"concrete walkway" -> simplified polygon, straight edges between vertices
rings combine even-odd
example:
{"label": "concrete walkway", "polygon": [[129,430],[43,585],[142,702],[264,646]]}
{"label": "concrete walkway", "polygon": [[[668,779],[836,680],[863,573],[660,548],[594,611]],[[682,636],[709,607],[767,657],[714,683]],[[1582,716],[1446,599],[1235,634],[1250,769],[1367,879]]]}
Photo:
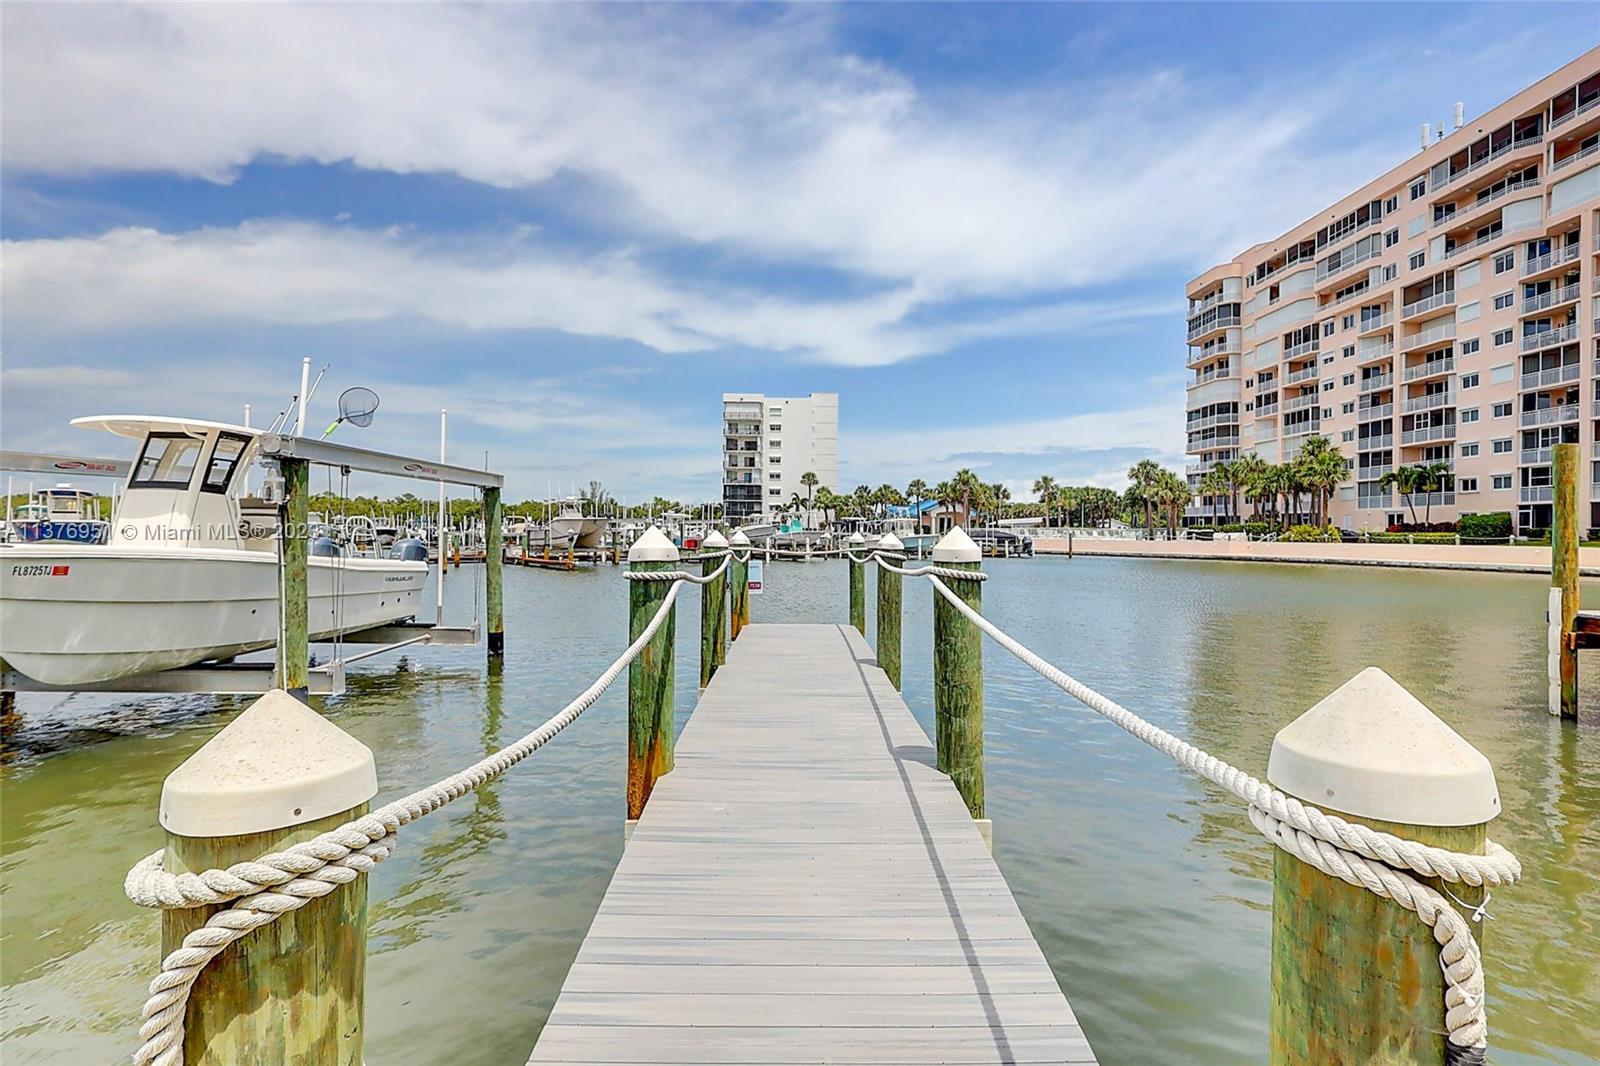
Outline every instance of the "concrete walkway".
{"label": "concrete walkway", "polygon": [[[1465,570],[1541,574],[1548,578],[1551,566],[1551,548],[1536,546],[1375,543],[1371,544],[1328,544],[1248,541],[1155,541],[1085,537],[1074,537],[1072,547],[1077,555],[1369,566],[1447,570]],[[1600,548],[1580,548],[1580,570],[1585,577],[1600,577]],[[1035,538],[1035,554],[1067,554],[1066,538]]]}
{"label": "concrete walkway", "polygon": [[660,780],[633,834],[530,1061],[545,1063],[1093,1063],[1095,1056],[954,785],[934,768],[933,747],[855,629],[832,625],[754,625],[745,629],[701,699],[678,744],[675,770]]}

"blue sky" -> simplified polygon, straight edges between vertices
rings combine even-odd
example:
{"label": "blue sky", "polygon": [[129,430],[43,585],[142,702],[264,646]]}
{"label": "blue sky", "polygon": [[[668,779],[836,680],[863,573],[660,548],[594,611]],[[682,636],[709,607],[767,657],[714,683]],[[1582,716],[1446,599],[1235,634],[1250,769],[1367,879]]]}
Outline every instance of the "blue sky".
{"label": "blue sky", "polygon": [[1024,495],[1036,475],[1113,485],[1138,457],[1182,463],[1183,283],[1201,270],[1298,222],[1415,151],[1418,123],[1447,117],[1458,98],[1473,116],[1595,45],[1600,27],[1593,5],[1039,4],[781,6],[128,6],[7,4],[0,12],[3,409],[5,447],[105,454],[119,443],[65,425],[74,415],[136,411],[238,420],[245,402],[269,419],[295,389],[301,356],[332,365],[312,412],[326,421],[341,387],[372,386],[384,403],[363,444],[417,454],[433,448],[438,407],[451,409],[452,458],[504,469],[513,500],[597,478],[618,496],[716,497],[722,391],[840,392],[842,482],[938,480],[964,464]]}

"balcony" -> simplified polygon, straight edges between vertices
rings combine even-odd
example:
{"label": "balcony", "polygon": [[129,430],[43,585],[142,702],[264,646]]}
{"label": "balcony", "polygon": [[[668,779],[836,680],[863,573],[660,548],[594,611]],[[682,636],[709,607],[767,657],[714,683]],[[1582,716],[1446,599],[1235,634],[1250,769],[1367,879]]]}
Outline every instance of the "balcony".
{"label": "balcony", "polygon": [[734,423],[726,423],[725,435],[733,437],[756,437],[760,435],[760,424]]}
{"label": "balcony", "polygon": [[1367,466],[1359,468],[1357,477],[1359,481],[1376,481],[1393,472],[1395,466],[1391,464]]}
{"label": "balcony", "polygon": [[1189,387],[1193,387],[1205,384],[1215,380],[1232,378],[1234,375],[1232,367],[1221,367],[1203,372],[1196,373]]}
{"label": "balcony", "polygon": [[1188,452],[1206,451],[1224,448],[1237,448],[1240,443],[1240,437],[1236,434],[1232,434],[1196,440],[1190,440],[1187,448]]}
{"label": "balcony", "polygon": [[1476,251],[1480,254],[1489,247],[1503,240],[1515,232],[1544,227],[1544,223],[1542,219],[1530,220],[1508,226],[1502,225],[1500,229],[1464,244],[1460,244],[1445,251],[1442,259],[1446,261],[1469,252]]}
{"label": "balcony", "polygon": [[1254,409],[1254,413],[1257,418],[1263,418],[1276,415],[1280,409],[1277,401],[1269,404],[1258,404]]}
{"label": "balcony", "polygon": [[1574,242],[1525,262],[1522,274],[1523,278],[1531,277],[1561,266],[1578,258],[1581,252],[1580,242]]}
{"label": "balcony", "polygon": [[1552,174],[1569,166],[1600,153],[1600,143],[1597,143],[1553,163],[1550,167]]}
{"label": "balcony", "polygon": [[1362,394],[1391,387],[1394,383],[1394,376],[1391,372],[1372,376],[1361,379],[1359,383],[1359,390]]}
{"label": "balcony", "polygon": [[1431,360],[1405,368],[1403,372],[1403,381],[1408,383],[1453,372],[1455,368],[1454,356]]}
{"label": "balcony", "polygon": [[1535,372],[1523,374],[1520,380],[1520,390],[1545,389],[1579,379],[1581,372],[1581,364],[1575,362]]}
{"label": "balcony", "polygon": [[1313,419],[1307,422],[1283,427],[1282,435],[1285,440],[1320,432],[1319,420]]}
{"label": "balcony", "polygon": [[[1441,189],[1468,175],[1479,172],[1513,153],[1539,145],[1543,137],[1543,133],[1536,135],[1527,135],[1503,145],[1452,174],[1435,188]],[[1557,123],[1550,123],[1552,127]]]}
{"label": "balcony", "polygon": [[1586,113],[1600,106],[1600,97],[1595,97],[1572,111],[1550,120],[1547,125],[1547,129],[1553,129]]}
{"label": "balcony", "polygon": [[1394,437],[1391,432],[1379,435],[1357,439],[1358,452],[1373,452],[1393,449],[1394,444]]}
{"label": "balcony", "polygon": [[1191,366],[1224,356],[1237,355],[1241,352],[1240,342],[1236,339],[1229,338],[1212,345],[1200,347],[1191,347],[1187,348],[1186,365]]}
{"label": "balcony", "polygon": [[1391,493],[1382,493],[1380,494],[1359,494],[1357,498],[1358,508],[1364,509],[1379,508],[1388,508],[1393,506]]}
{"label": "balcony", "polygon": [[[1341,279],[1356,267],[1382,255],[1384,251],[1379,241],[1376,248],[1370,246],[1361,252],[1347,257],[1342,252],[1338,255],[1339,260],[1335,265],[1325,268],[1322,263],[1318,263],[1315,281],[1318,288],[1324,287],[1324,282]],[[1352,236],[1362,228],[1373,223],[1369,222],[1346,236]]]}
{"label": "balcony", "polygon": [[1362,366],[1386,360],[1393,356],[1395,348],[1392,342],[1381,347],[1364,352],[1358,350],[1356,357],[1358,365]]}
{"label": "balcony", "polygon": [[[1548,447],[1523,449],[1520,454],[1519,465],[1548,465],[1553,461],[1552,456],[1553,449]],[[1600,447],[1600,442],[1597,442],[1597,447]]]}
{"label": "balcony", "polygon": [[1364,335],[1377,332],[1390,327],[1394,321],[1393,311],[1387,311],[1379,315],[1362,320],[1358,325],[1358,335]]}
{"label": "balcony", "polygon": [[1457,432],[1457,426],[1454,423],[1422,427],[1410,430],[1403,430],[1401,434],[1401,444],[1405,445],[1425,443],[1437,440],[1454,440]]}
{"label": "balcony", "polygon": [[1521,411],[1520,426],[1525,428],[1578,422],[1579,418],[1580,404],[1571,403]]}
{"label": "balcony", "polygon": [[1317,364],[1313,364],[1300,370],[1288,373],[1284,379],[1284,385],[1292,385],[1304,381],[1312,380],[1318,378],[1319,368]]}
{"label": "balcony", "polygon": [[1320,397],[1316,392],[1288,399],[1282,402],[1282,411],[1287,413],[1319,405]]}
{"label": "balcony", "polygon": [[1577,322],[1566,326],[1525,334],[1522,339],[1521,348],[1522,353],[1534,352],[1547,348],[1577,341],[1579,332]]}
{"label": "balcony", "polygon": [[1401,316],[1403,320],[1427,314],[1445,307],[1453,306],[1456,302],[1456,294],[1453,289],[1433,295],[1403,306]]}
{"label": "balcony", "polygon": [[1235,412],[1222,412],[1189,420],[1186,425],[1187,431],[1192,432],[1224,424],[1235,424],[1240,421],[1239,414]]}
{"label": "balcony", "polygon": [[1455,504],[1455,493],[1452,489],[1446,491],[1424,492],[1414,493],[1409,499],[1411,506],[1419,508],[1437,506],[1447,506]]}
{"label": "balcony", "polygon": [[1553,502],[1553,486],[1522,486],[1519,490],[1519,503],[1529,504],[1534,503],[1548,503]]}
{"label": "balcony", "polygon": [[1402,414],[1455,406],[1456,396],[1453,388],[1443,391],[1407,398],[1403,402]]}
{"label": "balcony", "polygon": [[1487,195],[1461,205],[1453,212],[1433,221],[1433,227],[1447,226],[1470,218],[1474,212],[1491,204],[1512,193],[1537,186],[1539,179],[1536,177],[1509,184]]}
{"label": "balcony", "polygon": [[1283,352],[1282,359],[1287,362],[1312,353],[1318,352],[1320,348],[1320,338],[1303,342],[1290,347]]}
{"label": "balcony", "polygon": [[1392,418],[1394,413],[1394,404],[1391,402],[1358,409],[1356,415],[1358,423],[1380,421]]}
{"label": "balcony", "polygon": [[1189,326],[1187,340],[1191,343],[1200,338],[1222,330],[1240,325],[1241,317],[1237,314],[1230,311],[1225,314],[1207,314],[1204,321]]}
{"label": "balcony", "polygon": [[1399,351],[1406,352],[1423,348],[1455,338],[1457,331],[1456,323],[1451,321],[1400,338]]}
{"label": "balcony", "polygon": [[1525,298],[1522,304],[1521,313],[1525,315],[1536,313],[1576,301],[1580,298],[1580,283],[1574,282],[1564,287],[1557,288]]}

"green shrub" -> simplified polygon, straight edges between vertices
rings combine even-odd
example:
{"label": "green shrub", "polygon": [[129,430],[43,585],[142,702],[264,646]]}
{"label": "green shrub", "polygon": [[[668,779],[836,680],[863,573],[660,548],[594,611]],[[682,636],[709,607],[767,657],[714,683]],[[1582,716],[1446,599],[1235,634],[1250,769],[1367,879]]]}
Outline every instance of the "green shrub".
{"label": "green shrub", "polygon": [[1246,523],[1231,523],[1220,526],[1217,531],[1223,533],[1245,533],[1252,536],[1258,536],[1266,534],[1272,528],[1267,522],[1248,522]]}
{"label": "green shrub", "polygon": [[1502,539],[1510,537],[1512,533],[1512,517],[1509,512],[1491,512],[1493,513],[1463,515],[1457,522],[1457,530],[1464,539]]}
{"label": "green shrub", "polygon": [[1309,525],[1297,525],[1292,527],[1283,534],[1280,540],[1290,542],[1336,542],[1341,540],[1337,530],[1331,528],[1327,529]]}

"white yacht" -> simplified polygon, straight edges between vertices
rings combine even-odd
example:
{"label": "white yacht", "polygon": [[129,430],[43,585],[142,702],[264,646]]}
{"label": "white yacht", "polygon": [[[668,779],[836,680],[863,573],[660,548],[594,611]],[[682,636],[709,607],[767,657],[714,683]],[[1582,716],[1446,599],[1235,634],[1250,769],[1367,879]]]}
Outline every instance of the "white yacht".
{"label": "white yacht", "polygon": [[[113,516],[108,544],[37,543],[0,545],[0,655],[12,669],[45,684],[67,685],[100,682],[232,656],[276,645],[278,625],[277,508],[244,495],[245,471],[255,457],[258,429],[207,421],[153,416],[103,416],[75,419],[73,424],[139,440],[139,452]],[[416,616],[428,567],[420,561],[312,554],[309,560],[308,609],[310,638],[322,639]]]}
{"label": "white yacht", "polygon": [[557,515],[548,523],[551,546],[556,547],[597,548],[601,546],[602,535],[608,523],[604,518],[583,516],[579,499],[569,497],[561,502]]}

